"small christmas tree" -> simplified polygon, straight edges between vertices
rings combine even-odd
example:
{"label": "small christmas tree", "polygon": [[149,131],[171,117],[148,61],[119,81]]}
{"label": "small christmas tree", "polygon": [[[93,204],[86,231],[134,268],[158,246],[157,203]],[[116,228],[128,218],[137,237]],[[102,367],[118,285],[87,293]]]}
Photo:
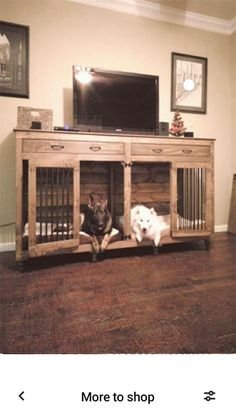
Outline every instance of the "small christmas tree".
{"label": "small christmas tree", "polygon": [[179,136],[183,135],[186,130],[185,126],[184,128],[184,123],[181,116],[179,112],[175,112],[173,120],[171,123],[171,128],[170,126],[169,132],[170,134],[175,136]]}

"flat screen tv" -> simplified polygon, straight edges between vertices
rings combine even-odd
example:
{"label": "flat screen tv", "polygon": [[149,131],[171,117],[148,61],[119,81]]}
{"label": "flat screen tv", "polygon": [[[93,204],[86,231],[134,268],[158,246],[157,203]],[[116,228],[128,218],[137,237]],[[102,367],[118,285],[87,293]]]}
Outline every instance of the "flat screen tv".
{"label": "flat screen tv", "polygon": [[96,131],[129,132],[158,134],[159,112],[159,80],[158,76],[109,71],[98,69],[90,69],[77,66],[73,66],[73,121],[74,127],[82,131]]}

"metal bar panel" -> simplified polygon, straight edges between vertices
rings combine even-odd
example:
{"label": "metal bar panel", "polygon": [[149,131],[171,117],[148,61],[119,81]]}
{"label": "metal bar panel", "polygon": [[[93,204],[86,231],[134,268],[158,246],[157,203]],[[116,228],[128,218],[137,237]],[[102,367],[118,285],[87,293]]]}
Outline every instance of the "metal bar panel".
{"label": "metal bar panel", "polygon": [[186,228],[186,224],[187,212],[187,170],[185,169],[183,169],[184,179],[184,216],[183,214],[184,222],[183,220],[184,225],[183,227],[185,231]]}
{"label": "metal bar panel", "polygon": [[170,215],[171,221],[171,230],[175,235],[177,228],[177,183],[177,171],[176,167],[172,164],[171,171],[171,181],[170,186],[171,184],[171,201],[172,203]]}
{"label": "metal bar panel", "polygon": [[54,237],[53,234],[53,229],[54,231],[53,224],[54,226],[53,221],[53,206],[54,202],[53,197],[53,169],[52,167],[50,171],[51,177],[50,175],[51,183],[50,181],[51,185],[51,240],[52,242]]}
{"label": "metal bar panel", "polygon": [[199,229],[202,230],[202,169],[199,169],[199,219],[200,224]]}
{"label": "metal bar panel", "polygon": [[48,174],[49,170],[47,167],[45,170],[45,191],[46,195],[45,204],[45,232],[46,240],[48,240]]}
{"label": "metal bar panel", "polygon": [[74,168],[73,173],[73,238],[79,240],[80,228],[80,168],[78,163],[78,167]]}
{"label": "metal bar panel", "polygon": [[43,170],[42,168],[38,168],[36,173],[40,174],[39,175],[39,187],[40,199],[39,216],[40,229],[39,236],[40,243],[42,240],[42,199],[43,181]]}
{"label": "metal bar panel", "polygon": [[59,186],[59,168],[56,168],[56,240],[58,241],[59,222],[59,200],[58,196]]}
{"label": "metal bar panel", "polygon": [[202,204],[203,220],[203,229],[206,229],[206,169],[204,169],[203,172],[203,189]]}
{"label": "metal bar panel", "polygon": [[64,227],[64,196],[65,180],[65,170],[66,169],[62,168],[62,178],[61,182],[62,198],[62,209],[61,220],[63,228],[62,229],[62,238],[64,241],[64,236],[65,232]]}
{"label": "metal bar panel", "polygon": [[66,189],[67,203],[66,210],[67,208],[66,226],[67,234],[67,238],[69,238],[69,214],[70,208],[69,204],[70,200],[70,172],[68,168],[67,167],[66,180]]}
{"label": "metal bar panel", "polygon": [[200,169],[199,168],[195,170],[197,170],[197,187],[196,185],[197,193],[197,230],[199,230],[199,220],[200,216],[199,205],[200,198],[199,193],[199,173]]}
{"label": "metal bar panel", "polygon": [[190,170],[189,168],[187,169],[188,177],[187,194],[187,229],[188,231],[190,227],[189,222],[190,224]]}

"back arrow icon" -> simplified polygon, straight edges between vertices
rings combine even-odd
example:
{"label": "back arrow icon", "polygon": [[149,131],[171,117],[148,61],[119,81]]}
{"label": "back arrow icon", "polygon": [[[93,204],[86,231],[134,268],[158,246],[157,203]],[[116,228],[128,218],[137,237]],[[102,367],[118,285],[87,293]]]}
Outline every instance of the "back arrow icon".
{"label": "back arrow icon", "polygon": [[23,390],[19,395],[19,397],[20,397],[23,402],[24,400],[23,396],[24,392]]}

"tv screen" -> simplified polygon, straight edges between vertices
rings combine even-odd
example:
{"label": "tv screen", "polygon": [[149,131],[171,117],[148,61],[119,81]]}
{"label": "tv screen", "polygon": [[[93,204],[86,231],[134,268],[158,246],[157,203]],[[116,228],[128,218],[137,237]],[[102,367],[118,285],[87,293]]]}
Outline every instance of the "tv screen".
{"label": "tv screen", "polygon": [[78,66],[73,66],[73,118],[74,127],[86,131],[106,131],[148,133],[155,134],[157,133],[159,114],[159,91],[158,76],[154,76],[119,72],[113,72],[104,70],[83,68]]}

